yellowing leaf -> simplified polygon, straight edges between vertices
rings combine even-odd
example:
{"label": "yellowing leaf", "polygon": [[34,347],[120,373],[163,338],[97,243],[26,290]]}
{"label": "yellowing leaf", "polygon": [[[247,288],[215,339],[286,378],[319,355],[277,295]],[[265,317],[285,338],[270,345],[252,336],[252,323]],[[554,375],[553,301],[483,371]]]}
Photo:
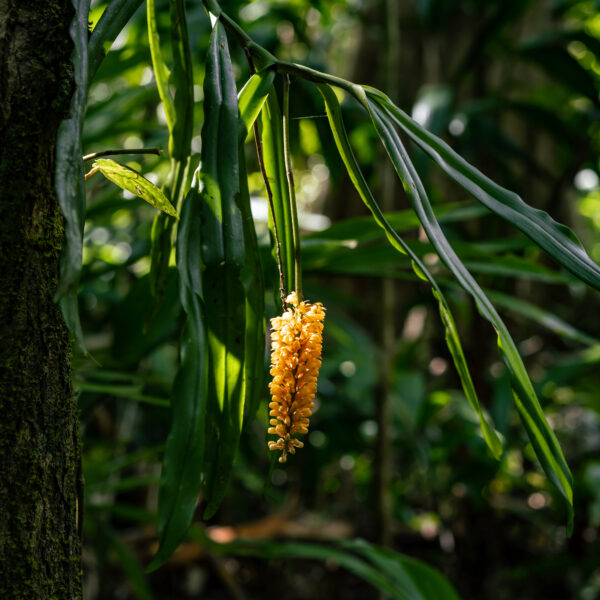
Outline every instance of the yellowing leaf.
{"label": "yellowing leaf", "polygon": [[161,190],[140,174],[128,167],[120,164],[110,159],[99,159],[94,162],[93,167],[98,169],[105,177],[121,188],[141,198],[156,208],[169,215],[179,220],[179,217],[175,209]]}

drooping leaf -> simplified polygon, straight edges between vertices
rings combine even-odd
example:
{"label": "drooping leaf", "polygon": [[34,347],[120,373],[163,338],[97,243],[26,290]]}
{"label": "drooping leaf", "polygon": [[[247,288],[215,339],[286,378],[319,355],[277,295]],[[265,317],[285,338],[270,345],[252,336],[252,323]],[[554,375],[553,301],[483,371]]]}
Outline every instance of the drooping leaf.
{"label": "drooping leaf", "polygon": [[205,454],[205,426],[207,413],[208,357],[203,300],[201,240],[201,223],[202,215],[201,198],[193,185],[183,204],[177,239],[177,268],[179,275],[179,290],[181,303],[186,315],[186,323],[182,332],[180,345],[181,361],[173,387],[172,400],[172,420],[163,460],[158,503],[158,519],[159,547],[157,553],[148,567],[148,572],[157,569],[169,558],[183,539],[191,525],[201,484],[202,467]]}
{"label": "drooping leaf", "polygon": [[121,188],[141,198],[156,208],[173,217],[179,219],[177,212],[161,190],[143,176],[127,166],[118,163],[110,159],[99,159],[94,162],[94,166],[108,179]]}
{"label": "drooping leaf", "polygon": [[434,295],[439,305],[440,315],[446,331],[446,341],[469,402],[478,415],[483,434],[490,451],[498,459],[502,453],[502,444],[493,427],[487,422],[480,405],[464,355],[454,320],[448,304],[439,286],[420,259],[389,224],[373,196],[359,167],[347,137],[338,100],[331,88],[325,85],[317,85],[324,98],[330,125],[339,151],[350,177],[363,201],[369,209],[378,225],[385,231],[386,236],[393,247],[401,253],[409,256],[415,273],[430,284]]}
{"label": "drooping leaf", "polygon": [[65,218],[65,242],[61,259],[61,277],[55,300],[60,302],[63,315],[69,329],[84,352],[83,337],[79,316],[77,294],[77,286],[81,272],[83,245],[83,233],[85,218],[85,195],[82,142],[83,121],[87,96],[88,76],[88,24],[89,0],[73,0],[75,15],[71,23],[69,31],[74,45],[72,59],[74,70],[75,90],[72,97],[69,115],[60,125],[57,137],[55,183],[59,205]]}
{"label": "drooping leaf", "polygon": [[389,98],[377,90],[366,88],[367,95],[377,106],[381,106],[387,115],[454,180],[489,209],[517,227],[558,262],[580,279],[591,286],[600,289],[600,267],[592,261],[575,235],[569,228],[553,220],[546,212],[528,206],[518,195],[503,188],[488,178],[456,153],[443,141],[424,129],[391,102]]}
{"label": "drooping leaf", "polygon": [[515,344],[504,323],[487,297],[451,247],[436,219],[422,183],[394,127],[394,122],[375,101],[365,98],[365,104],[372,118],[375,127],[401,180],[413,207],[420,219],[430,241],[444,263],[452,272],[462,287],[471,294],[481,315],[491,323],[497,334],[500,353],[510,373],[513,396],[523,424],[540,463],[547,475],[566,500],[568,512],[568,530],[572,530],[573,518],[573,503],[572,476],[557,439],[548,424],[524,365]]}
{"label": "drooping leaf", "polygon": [[204,515],[206,519],[213,515],[222,501],[238,445],[242,424],[245,398],[244,357],[246,300],[242,279],[242,272],[245,266],[244,228],[239,203],[240,188],[238,159],[239,115],[235,82],[225,31],[218,21],[212,33],[208,54],[204,84],[204,108],[205,120],[202,132],[202,159],[200,175],[202,186],[202,240],[204,301],[209,355],[207,444],[205,494],[208,503]]}
{"label": "drooping leaf", "polygon": [[327,561],[332,561],[362,579],[394,600],[460,600],[451,583],[436,570],[422,562],[392,551],[382,549],[363,540],[344,541],[330,545],[322,545],[298,542],[274,542],[262,540],[241,540],[225,544],[217,544],[207,539],[205,535],[194,531],[192,535],[204,543],[208,543],[213,551],[231,555],[259,557],[265,559],[297,559]]}
{"label": "drooping leaf", "polygon": [[253,75],[238,94],[238,104],[240,116],[239,148],[238,152],[240,193],[239,198],[239,206],[243,221],[245,249],[245,264],[241,276],[246,295],[246,318],[244,362],[245,418],[249,422],[256,413],[261,399],[264,364],[265,343],[264,300],[264,289],[263,272],[254,223],[251,210],[244,154],[244,142],[255,121],[258,117],[273,83],[274,71],[263,71]]}
{"label": "drooping leaf", "polygon": [[345,550],[353,551],[369,560],[373,565],[391,578],[397,586],[405,590],[406,598],[413,600],[432,598],[443,600],[459,600],[459,596],[447,579],[437,570],[420,561],[384,548],[373,545],[362,539],[356,539],[340,542],[339,546]]}
{"label": "drooping leaf", "polygon": [[[271,88],[266,101],[261,110],[261,143],[263,151],[265,171],[270,184],[273,200],[274,224],[270,216],[269,223],[275,238],[275,227],[278,233],[282,264],[285,292],[289,293],[292,289],[294,278],[294,260],[292,219],[289,201],[289,193],[284,158],[282,118],[275,89]],[[273,286],[275,290],[279,290],[279,283]],[[274,247],[274,256],[277,261],[277,253]]]}

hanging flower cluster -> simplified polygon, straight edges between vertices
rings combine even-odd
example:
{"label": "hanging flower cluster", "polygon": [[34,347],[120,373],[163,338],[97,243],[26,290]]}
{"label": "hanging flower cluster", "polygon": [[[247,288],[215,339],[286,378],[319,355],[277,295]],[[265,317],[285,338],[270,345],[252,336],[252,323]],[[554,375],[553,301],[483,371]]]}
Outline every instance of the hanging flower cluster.
{"label": "hanging flower cluster", "polygon": [[325,316],[325,309],[321,303],[298,302],[297,292],[293,292],[285,299],[289,307],[281,316],[271,319],[272,330],[271,339],[271,374],[273,379],[269,386],[271,395],[270,410],[270,427],[267,433],[278,436],[278,440],[269,442],[269,451],[278,450],[282,452],[278,462],[286,462],[288,453],[294,454],[296,449],[305,445],[294,436],[308,433],[309,418],[314,404],[313,399],[316,393],[318,373],[321,363],[323,321]]}

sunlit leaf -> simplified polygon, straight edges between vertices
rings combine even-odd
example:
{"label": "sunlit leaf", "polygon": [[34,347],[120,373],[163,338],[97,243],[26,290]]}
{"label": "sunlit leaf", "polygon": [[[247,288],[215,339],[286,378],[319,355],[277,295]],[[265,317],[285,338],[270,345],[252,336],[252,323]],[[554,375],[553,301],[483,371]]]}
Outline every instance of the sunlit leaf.
{"label": "sunlit leaf", "polygon": [[464,355],[454,320],[448,304],[440,288],[423,263],[419,258],[389,224],[374,198],[358,165],[346,134],[337,97],[329,86],[319,85],[318,87],[325,101],[328,117],[337,146],[351,179],[360,195],[363,201],[372,213],[376,222],[384,231],[389,241],[395,249],[411,257],[411,262],[416,274],[431,285],[433,293],[439,305],[440,315],[446,331],[446,341],[461,380],[466,395],[473,409],[477,412],[484,437],[493,455],[498,459],[502,453],[502,444],[495,430],[487,421],[480,405]]}
{"label": "sunlit leaf", "polygon": [[[289,201],[289,193],[284,159],[282,118],[276,91],[272,88],[261,110],[261,141],[264,158],[264,166],[271,190],[273,199],[274,225],[270,218],[270,223],[274,238],[276,228],[278,233],[283,272],[285,293],[292,291],[294,272],[294,263],[292,218]],[[274,247],[273,253],[277,261],[277,251]],[[279,284],[275,283],[274,289],[279,291]]]}
{"label": "sunlit leaf", "polygon": [[245,265],[244,231],[242,216],[238,205],[240,190],[238,159],[239,117],[235,81],[225,32],[221,24],[217,22],[212,34],[204,83],[204,103],[205,121],[202,131],[202,160],[200,174],[202,185],[202,223],[201,227],[203,263],[204,300],[209,356],[208,417],[206,435],[208,441],[205,468],[205,492],[208,503],[204,514],[207,519],[217,510],[223,498],[237,448],[243,420],[246,381],[244,375],[245,292],[242,282],[242,271]]}
{"label": "sunlit leaf", "polygon": [[243,139],[247,136],[260,112],[272,86],[275,74],[271,69],[270,71],[253,74],[240,91],[238,95],[238,102],[241,122],[242,126],[241,135]]}
{"label": "sunlit leaf", "polygon": [[105,177],[123,189],[141,198],[156,208],[169,215],[178,219],[177,213],[162,191],[140,174],[128,167],[120,164],[110,159],[99,159],[95,161],[93,166],[99,170]]}
{"label": "sunlit leaf", "polygon": [[366,99],[366,104],[376,128],[416,213],[419,217],[430,241],[444,263],[452,272],[462,287],[472,295],[479,311],[493,326],[498,336],[498,346],[502,357],[510,373],[513,396],[524,426],[538,458],[547,475],[561,493],[567,502],[568,516],[568,529],[572,530],[573,520],[573,503],[572,476],[557,439],[547,422],[527,372],[513,340],[494,307],[454,251],[436,219],[422,183],[394,127],[394,123],[377,103]]}
{"label": "sunlit leaf", "polygon": [[553,220],[547,213],[529,206],[516,194],[505,189],[492,181],[462,158],[443,141],[424,129],[391,102],[389,98],[377,90],[367,88],[367,94],[389,117],[453,179],[485,206],[517,227],[537,244],[549,253],[552,258],[561,264],[580,279],[596,289],[600,289],[600,267],[592,261],[575,235],[569,228]]}

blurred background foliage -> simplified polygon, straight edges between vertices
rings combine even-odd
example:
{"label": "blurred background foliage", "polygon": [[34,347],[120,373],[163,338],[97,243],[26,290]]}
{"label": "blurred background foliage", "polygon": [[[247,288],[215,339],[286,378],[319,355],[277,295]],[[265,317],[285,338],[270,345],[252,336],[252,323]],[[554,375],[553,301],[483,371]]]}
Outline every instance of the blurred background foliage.
{"label": "blurred background foliage", "polygon": [[[86,344],[94,358],[74,360],[80,399],[86,487],[84,572],[86,599],[258,598],[263,599],[376,598],[378,592],[333,561],[277,559],[276,546],[267,560],[219,549],[214,543],[243,538],[320,541],[361,538],[388,544],[443,571],[464,599],[592,599],[600,597],[600,408],[598,296],[552,262],[523,235],[479,206],[411,148],[443,226],[462,259],[498,306],[520,348],[549,419],[563,447],[575,478],[575,530],[567,539],[563,506],[540,469],[515,414],[504,367],[497,357],[495,335],[438,263],[399,189],[391,182],[376,135],[359,106],[347,100],[342,106],[350,138],[372,188],[387,199],[388,216],[447,289],[480,398],[506,441],[502,461],[492,459],[480,434],[477,417],[466,402],[445,345],[434,299],[385,239],[353,189],[335,149],[320,96],[301,81],[292,81],[291,102],[293,158],[302,231],[305,296],[327,306],[323,367],[307,447],[283,467],[270,468],[265,442],[267,386],[258,419],[247,423],[225,503],[159,571],[147,576],[143,570],[156,548],[155,515],[161,455],[169,426],[169,395],[177,364],[177,340],[182,318],[174,270],[160,306],[154,308],[149,289],[150,235],[155,209],[96,175],[88,181],[83,275],[79,295]],[[576,230],[594,260],[600,261],[600,2],[589,0],[279,0],[225,0],[220,4],[255,40],[279,57],[385,90],[395,102],[489,176]],[[121,160],[161,187],[168,173],[166,120],[154,82],[143,6],[116,40],[91,85],[84,131],[84,154],[115,148],[162,147],[163,156],[139,155]],[[211,26],[199,1],[187,5],[194,74],[195,124],[192,147],[199,154],[204,68]],[[249,184],[259,239],[268,255],[267,204],[253,146],[247,143]],[[239,88],[250,77],[242,51],[230,43]],[[168,27],[168,2],[156,0],[160,26]],[[108,3],[92,1],[92,28]],[[268,317],[276,311],[269,291]]]}

